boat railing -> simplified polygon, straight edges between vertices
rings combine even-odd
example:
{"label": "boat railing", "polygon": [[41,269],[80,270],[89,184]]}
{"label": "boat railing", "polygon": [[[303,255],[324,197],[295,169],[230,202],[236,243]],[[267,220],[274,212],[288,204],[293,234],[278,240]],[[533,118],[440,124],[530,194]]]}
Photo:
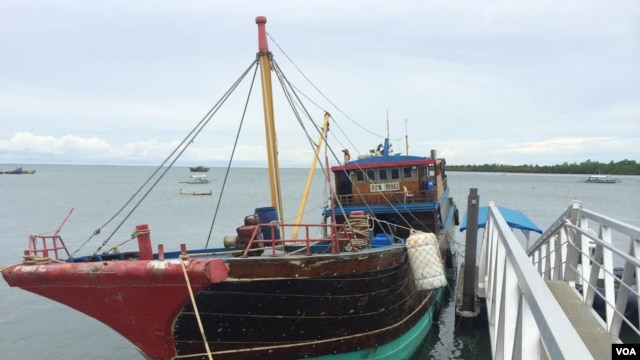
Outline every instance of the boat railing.
{"label": "boat railing", "polygon": [[543,280],[529,260],[525,251],[497,207],[490,205],[487,214],[478,273],[478,298],[485,298],[492,353],[494,359],[540,359],[544,358],[555,359],[587,359],[593,357],[584,344],[579,335]]}
{"label": "boat railing", "polygon": [[394,192],[378,192],[363,194],[355,194],[337,195],[338,200],[342,206],[363,205],[383,205],[407,203],[427,203],[436,201],[436,190],[422,190],[420,191],[409,191],[405,193],[404,191]]}
{"label": "boat railing", "polygon": [[[635,332],[636,339],[640,339],[640,331],[638,327],[638,314],[627,306],[637,306],[636,300],[640,298],[637,288],[637,280],[640,276],[640,228],[582,208],[582,204],[575,200],[541,237],[529,247],[528,253],[539,273],[544,279],[566,281],[579,289],[582,302],[588,306],[596,308],[606,323],[606,329],[612,337],[618,338],[623,325],[627,325],[631,332]],[[629,313],[635,314],[635,318],[626,318]]]}
{"label": "boat railing", "polygon": [[56,260],[60,260],[60,256],[59,251],[63,250],[69,258],[70,254],[61,236],[58,233],[50,235],[30,234],[28,238],[28,250],[24,251],[25,260],[30,260],[26,257],[35,258],[42,258],[47,259],[53,255]]}
{"label": "boat railing", "polygon": [[[331,253],[339,253],[348,245],[354,250],[356,250],[354,243],[357,237],[343,224],[286,224],[275,222],[265,224],[260,224],[256,225],[251,237],[244,250],[242,257],[247,257],[258,249],[271,249],[271,255],[276,257],[277,251],[288,245],[305,246],[296,252],[304,251],[307,256],[312,254],[311,248],[315,245],[322,244],[327,244]],[[280,238],[279,234],[286,234],[289,227],[301,229],[302,236],[295,238]],[[267,239],[260,236],[263,232],[263,228],[267,228],[271,236]],[[313,236],[312,233],[316,234],[319,233],[323,235]]]}

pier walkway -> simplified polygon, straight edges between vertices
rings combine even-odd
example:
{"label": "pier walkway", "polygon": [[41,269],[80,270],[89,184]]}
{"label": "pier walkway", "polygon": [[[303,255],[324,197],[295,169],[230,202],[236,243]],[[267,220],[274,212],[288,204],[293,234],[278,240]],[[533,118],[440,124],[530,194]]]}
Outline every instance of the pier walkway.
{"label": "pier walkway", "polygon": [[526,251],[496,206],[490,205],[487,214],[477,275],[475,305],[479,313],[486,314],[489,328],[493,359],[612,359],[612,344],[640,344],[639,318],[637,304],[639,297],[635,281],[640,275],[640,228],[616,220],[582,208],[581,203],[575,200],[537,240],[529,244],[529,231],[523,231],[527,242]]}

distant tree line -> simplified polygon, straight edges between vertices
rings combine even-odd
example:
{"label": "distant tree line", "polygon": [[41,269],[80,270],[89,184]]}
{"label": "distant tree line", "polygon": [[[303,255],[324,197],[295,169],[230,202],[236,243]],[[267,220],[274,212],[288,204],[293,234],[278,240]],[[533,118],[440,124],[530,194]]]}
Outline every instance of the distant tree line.
{"label": "distant tree line", "polygon": [[530,164],[516,165],[495,164],[471,165],[451,165],[447,164],[447,170],[452,171],[483,172],[500,172],[523,173],[546,173],[569,174],[597,174],[628,175],[640,175],[640,164],[633,160],[626,159],[618,162],[603,163],[589,160],[581,163],[570,163],[566,162],[556,165],[545,165],[543,166]]}

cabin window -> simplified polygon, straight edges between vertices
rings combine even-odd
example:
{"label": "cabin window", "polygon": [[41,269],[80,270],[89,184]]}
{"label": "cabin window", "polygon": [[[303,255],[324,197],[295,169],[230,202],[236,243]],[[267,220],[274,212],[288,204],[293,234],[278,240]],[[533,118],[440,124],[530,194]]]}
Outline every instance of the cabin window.
{"label": "cabin window", "polygon": [[372,181],[376,179],[376,174],[375,170],[371,169],[368,169],[366,172],[369,180]]}
{"label": "cabin window", "polygon": [[382,180],[387,180],[387,169],[380,169],[378,172],[379,179]]}
{"label": "cabin window", "polygon": [[406,179],[410,179],[414,177],[414,169],[411,167],[405,167],[401,170],[403,170],[403,178]]}
{"label": "cabin window", "polygon": [[400,179],[400,172],[399,168],[392,168],[391,171],[391,179],[395,180]]}
{"label": "cabin window", "polygon": [[364,182],[364,175],[363,171],[359,170],[357,170],[355,171],[356,181],[359,182]]}

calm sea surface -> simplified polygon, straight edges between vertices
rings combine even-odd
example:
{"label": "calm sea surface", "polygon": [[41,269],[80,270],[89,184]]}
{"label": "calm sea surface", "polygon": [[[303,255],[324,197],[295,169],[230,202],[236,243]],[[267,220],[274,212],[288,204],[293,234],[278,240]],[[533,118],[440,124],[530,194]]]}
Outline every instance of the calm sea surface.
{"label": "calm sea surface", "polygon": [[[60,233],[71,252],[78,249],[92,234],[112,217],[155,169],[150,167],[30,165],[25,168],[38,170],[35,175],[0,175],[0,266],[20,262],[29,233],[42,233],[55,230],[71,208],[75,209]],[[188,178],[188,168],[174,168],[159,182],[157,187],[115,233],[119,221],[114,221],[102,229],[101,235],[88,242],[77,254],[93,253],[109,235],[113,235],[105,249],[126,242],[136,224],[149,223],[153,244],[164,243],[167,251],[177,248],[179,243],[186,243],[189,248],[204,247],[211,231],[210,246],[221,246],[224,235],[235,234],[235,229],[256,207],[269,206],[268,183],[265,169],[234,169],[225,181],[224,169],[213,168],[209,173],[210,184],[196,185],[180,183]],[[8,287],[4,281],[0,283],[0,359],[140,359],[144,358],[126,340],[109,328],[86,316],[64,306],[18,289]],[[580,182],[585,176],[571,175],[535,175],[449,172],[449,186],[462,214],[466,209],[469,188],[478,188],[482,206],[493,200],[498,205],[522,210],[544,231],[574,199],[580,200],[586,208],[640,227],[640,177],[620,177],[623,182],[616,184],[588,184]],[[489,359],[490,351],[486,330],[474,330],[455,326],[453,301],[444,305],[437,323],[416,359]],[[298,200],[305,186],[308,171],[301,169],[286,169],[282,172],[286,218],[294,221],[299,205]],[[304,221],[313,221],[319,218],[324,199],[323,190],[325,186],[323,176],[317,172],[306,208]],[[213,196],[191,196],[179,195],[180,188],[191,191],[213,191]],[[459,253],[464,254],[465,233],[458,233]],[[119,248],[125,251],[134,249],[134,244],[126,243]],[[225,182],[225,196],[218,196]]]}

